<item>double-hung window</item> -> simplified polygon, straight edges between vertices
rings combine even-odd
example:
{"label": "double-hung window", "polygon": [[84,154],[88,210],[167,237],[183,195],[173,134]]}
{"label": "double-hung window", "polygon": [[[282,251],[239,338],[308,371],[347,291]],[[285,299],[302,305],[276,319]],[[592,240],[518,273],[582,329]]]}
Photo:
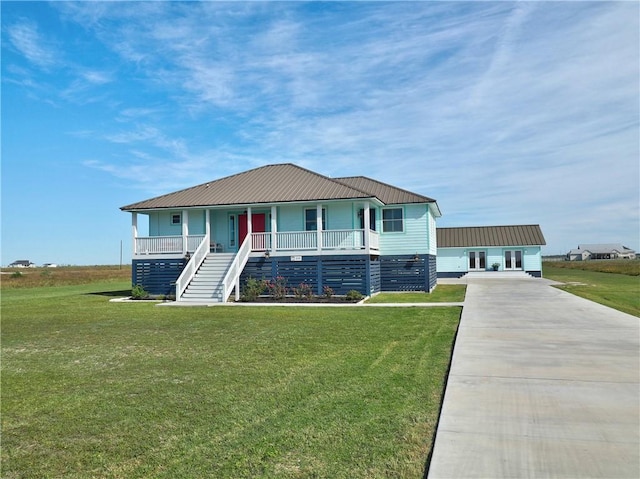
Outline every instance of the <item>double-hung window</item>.
{"label": "double-hung window", "polygon": [[386,233],[391,232],[404,232],[403,208],[385,208],[382,212],[382,231]]}
{"label": "double-hung window", "polygon": [[[317,211],[314,207],[313,209],[305,209],[305,231],[313,231],[317,230]],[[326,209],[322,207],[322,230],[326,230]]]}

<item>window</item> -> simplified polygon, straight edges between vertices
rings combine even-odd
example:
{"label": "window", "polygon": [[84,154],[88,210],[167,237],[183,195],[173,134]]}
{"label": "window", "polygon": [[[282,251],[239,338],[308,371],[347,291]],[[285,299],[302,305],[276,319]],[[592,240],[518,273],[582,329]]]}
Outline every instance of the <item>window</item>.
{"label": "window", "polygon": [[172,213],[171,216],[171,224],[174,225],[180,225],[181,223],[181,214],[179,213]]}
{"label": "window", "polygon": [[229,218],[229,243],[230,247],[235,247],[236,243],[235,241],[236,235],[236,216],[234,215],[230,215]]}
{"label": "window", "polygon": [[403,223],[403,208],[389,208],[387,209],[383,209],[382,220],[382,228],[383,232],[404,232]]}
{"label": "window", "polygon": [[[314,209],[305,209],[305,231],[315,231],[317,228],[317,211],[314,207]],[[326,230],[326,209],[322,207],[322,230]]]}

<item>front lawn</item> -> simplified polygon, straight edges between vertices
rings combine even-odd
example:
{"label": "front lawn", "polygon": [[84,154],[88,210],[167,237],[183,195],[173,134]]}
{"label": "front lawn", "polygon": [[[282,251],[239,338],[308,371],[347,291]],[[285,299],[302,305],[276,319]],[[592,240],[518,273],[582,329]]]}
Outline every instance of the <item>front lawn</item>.
{"label": "front lawn", "polygon": [[380,293],[367,300],[368,303],[427,303],[450,302],[464,302],[466,290],[466,285],[448,285],[438,285],[431,293],[421,292],[404,292]]}
{"label": "front lawn", "polygon": [[[543,263],[543,274],[545,278],[565,283],[558,287],[571,293],[627,313],[640,317],[640,276],[633,275],[638,263],[627,260],[623,261],[615,261],[567,262],[563,263],[547,262]],[[578,269],[579,266],[595,268],[600,268],[601,271]],[[620,272],[601,272],[605,268],[611,271],[622,271]],[[621,269],[619,265],[624,265],[626,269]],[[583,263],[576,266],[572,265],[576,263]],[[629,269],[628,264],[634,267]]]}
{"label": "front lawn", "polygon": [[430,308],[160,307],[147,303],[108,303],[108,298],[128,283],[114,283],[6,290],[2,294],[2,477],[129,478],[145,477],[184,478],[205,477],[228,478],[357,478],[422,477],[431,446],[461,308]]}

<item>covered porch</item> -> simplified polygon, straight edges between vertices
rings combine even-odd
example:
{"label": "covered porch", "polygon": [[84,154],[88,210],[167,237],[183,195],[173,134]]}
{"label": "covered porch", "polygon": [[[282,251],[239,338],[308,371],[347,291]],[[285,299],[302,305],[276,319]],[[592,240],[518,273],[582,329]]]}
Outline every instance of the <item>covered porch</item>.
{"label": "covered porch", "polygon": [[[201,247],[208,252],[217,253],[236,253],[242,249],[247,249],[250,255],[280,256],[300,254],[379,254],[379,234],[375,229],[375,218],[372,223],[369,205],[364,203],[357,214],[361,228],[325,229],[324,207],[319,204],[313,208],[316,215],[314,229],[298,230],[282,231],[278,229],[278,209],[273,205],[268,211],[263,208],[253,209],[248,207],[238,214],[227,213],[228,217],[227,224],[212,220],[212,210],[183,210],[179,212],[181,234],[140,236],[138,230],[138,212],[132,212],[132,230],[133,258],[148,258],[152,256],[184,256],[191,255]],[[203,221],[190,221],[190,217],[203,217]]]}

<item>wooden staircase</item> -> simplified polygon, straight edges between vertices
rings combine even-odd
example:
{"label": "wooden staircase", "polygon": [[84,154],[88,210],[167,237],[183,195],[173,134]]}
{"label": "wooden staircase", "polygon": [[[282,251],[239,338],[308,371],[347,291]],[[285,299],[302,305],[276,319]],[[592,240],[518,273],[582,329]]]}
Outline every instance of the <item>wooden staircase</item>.
{"label": "wooden staircase", "polygon": [[227,299],[222,297],[223,292],[222,282],[224,277],[235,257],[235,253],[209,253],[188,285],[179,301],[188,302],[198,302],[202,303],[223,302]]}

